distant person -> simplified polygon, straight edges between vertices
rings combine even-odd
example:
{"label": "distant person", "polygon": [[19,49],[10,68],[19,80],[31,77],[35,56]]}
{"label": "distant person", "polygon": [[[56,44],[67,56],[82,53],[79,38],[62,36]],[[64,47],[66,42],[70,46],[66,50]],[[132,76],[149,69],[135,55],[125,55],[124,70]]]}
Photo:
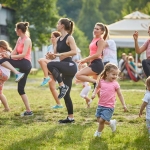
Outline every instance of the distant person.
{"label": "distant person", "polygon": [[[18,82],[18,92],[22,99],[26,108],[26,111],[21,114],[21,116],[32,116],[33,114],[30,107],[27,95],[26,94],[24,89],[26,84],[28,74],[29,74],[32,67],[31,62],[31,58],[32,42],[30,38],[30,35],[28,30],[29,24],[28,22],[17,22],[15,30],[18,37],[19,35],[16,45],[14,49],[9,56],[8,52],[2,55],[3,59],[0,60],[0,64],[5,67],[9,69],[16,74],[16,82]],[[18,72],[15,68],[18,68],[19,70]]]}
{"label": "distant person", "polygon": [[95,94],[96,95],[98,90],[100,89],[100,96],[97,109],[95,114],[97,118],[98,124],[99,122],[98,128],[95,133],[94,136],[96,137],[100,137],[104,128],[105,124],[109,125],[113,133],[116,129],[116,123],[117,123],[115,119],[113,120],[111,120],[114,111],[116,100],[116,92],[117,94],[123,107],[124,111],[127,111],[127,108],[124,99],[120,90],[120,87],[117,81],[116,82],[119,72],[119,70],[117,66],[111,63],[107,63],[104,68],[103,72],[100,75],[100,79],[98,79],[98,82],[94,91],[92,95],[92,99],[95,98]]}
{"label": "distant person", "polygon": [[77,63],[81,58],[81,53],[80,55],[81,51],[77,46],[77,54],[72,57],[72,60]]}
{"label": "distant person", "polygon": [[106,40],[106,42],[105,47],[103,51],[103,56],[102,60],[105,66],[108,62],[113,63],[117,66],[118,66],[117,55],[117,49],[115,41],[111,39],[110,39]]}
{"label": "distant person", "polygon": [[[147,59],[142,60],[142,66],[145,73],[148,78],[150,75],[150,39],[149,39],[140,47],[139,48],[138,41],[138,31],[135,31],[133,35],[135,46],[135,50],[137,54],[141,54],[142,52],[146,51],[146,55]],[[149,37],[150,35],[150,27],[149,25],[148,31]]]}
{"label": "distant person", "polygon": [[142,116],[143,112],[143,111],[146,107],[146,123],[148,131],[149,137],[150,140],[150,75],[146,80],[146,92],[143,99],[142,98],[143,102],[140,109],[139,116],[140,118]]}
{"label": "distant person", "polygon": [[50,53],[54,53],[54,48],[56,44],[56,40],[58,36],[59,37],[61,35],[60,32],[56,31],[52,32],[51,35],[50,40],[52,44],[48,46],[47,53],[45,57],[46,58],[40,58],[38,61],[42,69],[44,74],[44,78],[42,84],[41,82],[41,86],[43,86],[48,83],[49,83],[49,87],[52,94],[56,102],[56,105],[51,107],[53,108],[51,109],[56,109],[63,108],[63,106],[61,104],[59,99],[58,98],[58,93],[56,89],[56,82],[50,72],[48,71],[47,64],[52,61],[54,62],[56,61],[60,61],[59,58],[59,57],[54,58],[56,59],[52,59],[54,60],[48,59],[48,54]]}
{"label": "distant person", "polygon": [[[5,81],[7,81],[9,79],[10,75],[10,70],[0,65],[0,100],[2,103],[4,107],[4,110],[2,111],[6,112],[10,111],[10,110],[7,100],[6,96],[3,94],[3,89]],[[0,40],[0,54],[5,53],[5,52],[10,54],[12,50],[8,43],[9,42],[3,41],[5,40]]]}

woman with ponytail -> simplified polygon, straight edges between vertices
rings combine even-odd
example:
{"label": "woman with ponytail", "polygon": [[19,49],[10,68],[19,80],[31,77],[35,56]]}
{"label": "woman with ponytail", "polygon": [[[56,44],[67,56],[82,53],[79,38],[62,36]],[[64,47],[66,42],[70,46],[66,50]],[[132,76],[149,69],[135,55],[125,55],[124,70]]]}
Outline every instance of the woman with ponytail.
{"label": "woman with ponytail", "polygon": [[68,114],[67,118],[63,120],[59,120],[59,123],[70,123],[74,122],[73,111],[73,106],[72,101],[70,95],[70,93],[72,85],[72,80],[77,71],[77,69],[76,65],[74,61],[72,61],[72,56],[76,55],[76,44],[74,39],[72,35],[74,23],[70,20],[67,18],[62,18],[58,21],[57,25],[57,29],[60,33],[61,31],[61,36],[57,38],[56,44],[54,48],[54,53],[50,53],[46,56],[50,58],[48,59],[53,59],[59,56],[60,62],[57,61],[57,62],[52,61],[47,64],[48,69],[51,73],[55,81],[56,80],[58,82],[59,86],[60,94],[58,95],[58,99],[64,98],[67,109]]}
{"label": "woman with ponytail", "polygon": [[[18,82],[18,92],[25,105],[26,109],[27,110],[20,115],[22,116],[32,116],[33,114],[33,113],[30,108],[29,101],[28,103],[28,98],[24,90],[25,87],[28,74],[29,74],[32,67],[31,64],[31,54],[32,44],[28,30],[29,24],[28,22],[18,22],[15,29],[17,36],[19,36],[15,47],[11,54],[5,53],[4,53],[0,56],[4,57],[0,60],[0,64],[5,67],[9,69],[16,74],[16,82]],[[18,68],[19,70],[19,72],[15,69]]]}
{"label": "woman with ponytail", "polygon": [[[93,32],[93,36],[94,36],[92,41],[89,46],[90,51],[90,55],[87,57],[77,62],[80,64],[89,63],[90,63],[89,66],[88,66],[84,68],[76,74],[76,78],[81,81],[86,82],[94,83],[93,84],[95,89],[96,81],[96,80],[99,74],[103,71],[104,67],[102,61],[102,53],[105,46],[105,41],[107,37],[108,33],[108,29],[107,28],[104,24],[100,23],[96,23]],[[88,77],[90,76],[94,77],[92,78]],[[103,33],[104,35],[102,38]]]}

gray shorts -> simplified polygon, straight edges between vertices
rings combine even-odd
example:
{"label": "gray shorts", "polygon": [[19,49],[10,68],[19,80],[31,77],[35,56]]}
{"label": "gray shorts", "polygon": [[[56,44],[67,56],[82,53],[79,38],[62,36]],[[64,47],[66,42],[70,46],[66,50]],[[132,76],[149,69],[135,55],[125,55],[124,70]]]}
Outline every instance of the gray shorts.
{"label": "gray shorts", "polygon": [[114,108],[110,108],[101,106],[98,106],[96,110],[96,114],[94,115],[98,118],[101,118],[107,121],[111,121],[110,120],[113,114],[114,110]]}

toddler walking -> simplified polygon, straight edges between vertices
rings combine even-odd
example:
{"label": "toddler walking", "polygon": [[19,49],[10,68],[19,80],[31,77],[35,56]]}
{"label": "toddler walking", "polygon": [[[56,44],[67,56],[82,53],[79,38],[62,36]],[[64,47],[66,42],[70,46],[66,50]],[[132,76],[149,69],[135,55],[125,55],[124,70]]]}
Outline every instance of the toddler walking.
{"label": "toddler walking", "polygon": [[[90,105],[92,101],[93,100],[89,98],[88,95],[91,89],[91,87],[89,83],[90,82],[84,82],[77,79],[74,81],[77,83],[82,83],[83,87],[82,91],[80,92],[80,96],[84,99],[85,99],[87,106],[87,108],[90,108]],[[85,63],[83,64],[79,64],[78,69],[79,67],[79,71],[87,66],[87,64]]]}
{"label": "toddler walking", "polygon": [[127,108],[124,99],[120,90],[120,87],[117,81],[116,80],[118,76],[119,72],[119,71],[118,67],[114,64],[110,63],[107,63],[104,68],[104,69],[100,75],[100,78],[99,78],[96,86],[94,91],[92,95],[92,99],[94,99],[98,89],[100,92],[100,97],[98,102],[98,106],[96,112],[97,122],[98,120],[99,125],[94,135],[96,137],[100,137],[104,128],[105,123],[106,124],[109,125],[113,133],[116,129],[116,123],[117,123],[115,119],[113,120],[111,120],[114,110],[116,98],[116,92],[123,106],[124,111],[127,111]]}
{"label": "toddler walking", "polygon": [[146,92],[144,97],[143,100],[142,98],[143,102],[140,109],[139,116],[140,118],[142,114],[144,109],[145,109],[146,106],[146,124],[148,129],[149,137],[150,140],[150,75],[146,80]]}

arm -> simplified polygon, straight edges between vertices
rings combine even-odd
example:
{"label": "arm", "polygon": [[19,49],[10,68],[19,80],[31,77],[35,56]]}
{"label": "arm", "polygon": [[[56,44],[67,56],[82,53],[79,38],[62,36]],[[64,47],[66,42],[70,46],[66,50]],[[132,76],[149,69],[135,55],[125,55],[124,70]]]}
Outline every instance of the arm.
{"label": "arm", "polygon": [[100,90],[100,79],[96,84],[95,88],[92,94],[91,99],[94,99],[96,95]]}
{"label": "arm", "polygon": [[138,41],[138,32],[136,30],[133,35],[135,46],[135,50],[137,54],[141,54],[142,52],[146,50],[146,45],[144,45],[140,47],[139,48]]}
{"label": "arm", "polygon": [[143,102],[140,109],[139,116],[140,118],[143,112],[143,110],[144,110],[148,103],[147,102]]}
{"label": "arm", "polygon": [[117,94],[122,105],[125,112],[127,111],[127,108],[122,94],[120,90],[120,88],[117,89]]}
{"label": "arm", "polygon": [[99,58],[100,54],[101,55],[105,45],[105,41],[103,40],[99,40],[97,44],[98,48],[96,53],[94,55],[90,56],[89,56],[85,58],[80,61],[79,62],[79,63],[83,63],[88,62],[95,59]]}

